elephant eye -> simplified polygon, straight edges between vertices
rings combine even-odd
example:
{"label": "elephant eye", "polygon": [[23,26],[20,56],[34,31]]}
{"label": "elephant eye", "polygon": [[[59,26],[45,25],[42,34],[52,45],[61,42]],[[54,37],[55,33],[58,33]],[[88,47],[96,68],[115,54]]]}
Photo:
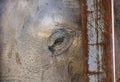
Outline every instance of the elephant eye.
{"label": "elephant eye", "polygon": [[62,37],[60,37],[55,40],[54,45],[60,45],[63,41],[64,43],[64,36]]}
{"label": "elephant eye", "polygon": [[53,55],[57,55],[61,54],[67,50],[68,50],[68,49],[71,45],[73,41],[73,38],[74,34],[72,30],[64,29],[60,29],[56,31],[52,34],[50,36],[48,39],[48,48],[52,53]]}

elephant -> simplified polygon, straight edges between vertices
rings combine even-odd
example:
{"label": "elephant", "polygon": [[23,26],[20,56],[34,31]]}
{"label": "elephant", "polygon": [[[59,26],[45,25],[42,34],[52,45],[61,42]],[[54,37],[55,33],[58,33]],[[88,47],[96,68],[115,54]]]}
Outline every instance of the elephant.
{"label": "elephant", "polygon": [[0,66],[0,82],[84,82],[84,58],[82,44],[82,35],[81,14],[81,0],[0,0]]}

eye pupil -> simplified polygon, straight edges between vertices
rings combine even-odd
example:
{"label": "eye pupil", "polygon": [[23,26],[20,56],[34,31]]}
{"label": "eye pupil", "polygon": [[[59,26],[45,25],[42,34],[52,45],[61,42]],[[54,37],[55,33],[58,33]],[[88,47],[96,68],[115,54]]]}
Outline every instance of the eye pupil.
{"label": "eye pupil", "polygon": [[58,45],[62,43],[64,41],[64,37],[59,37],[61,38],[57,38],[54,43],[54,45],[58,44]]}

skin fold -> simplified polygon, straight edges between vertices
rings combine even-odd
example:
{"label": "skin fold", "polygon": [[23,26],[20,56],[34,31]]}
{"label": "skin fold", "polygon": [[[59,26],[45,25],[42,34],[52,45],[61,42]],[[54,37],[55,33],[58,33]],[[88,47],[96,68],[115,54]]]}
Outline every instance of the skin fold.
{"label": "skin fold", "polygon": [[1,64],[0,71],[0,81],[11,82],[84,82],[84,63],[82,50],[82,35],[81,37],[82,32],[81,17],[81,13],[80,0],[0,0],[0,66]]}

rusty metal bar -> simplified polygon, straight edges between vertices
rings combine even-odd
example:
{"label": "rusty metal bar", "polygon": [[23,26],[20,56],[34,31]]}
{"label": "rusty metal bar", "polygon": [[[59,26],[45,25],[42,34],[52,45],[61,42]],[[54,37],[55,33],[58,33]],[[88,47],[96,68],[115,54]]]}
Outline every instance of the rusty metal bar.
{"label": "rusty metal bar", "polygon": [[114,75],[115,71],[113,70],[114,64],[114,58],[113,53],[114,55],[114,50],[113,41],[114,43],[112,36],[113,38],[113,31],[114,31],[112,27],[112,22],[114,22],[112,16],[113,16],[112,9],[112,0],[111,2],[108,0],[82,0],[82,12],[83,10],[82,16],[83,36],[83,40],[85,60],[85,82],[115,82],[115,77]]}
{"label": "rusty metal bar", "polygon": [[88,48],[87,41],[88,43],[87,32],[87,27],[86,29],[87,21],[87,12],[86,8],[87,10],[86,0],[82,0],[82,8],[81,6],[82,10],[82,32],[83,36],[82,39],[83,37],[83,42],[84,54],[84,58],[85,62],[84,60],[85,64],[85,67],[84,65],[85,71],[84,69],[85,73],[84,71],[85,75],[85,80],[83,81],[88,82],[88,78],[87,73],[88,75],[88,68],[87,70],[88,66],[88,62],[87,64],[88,60],[87,61],[88,53]]}

